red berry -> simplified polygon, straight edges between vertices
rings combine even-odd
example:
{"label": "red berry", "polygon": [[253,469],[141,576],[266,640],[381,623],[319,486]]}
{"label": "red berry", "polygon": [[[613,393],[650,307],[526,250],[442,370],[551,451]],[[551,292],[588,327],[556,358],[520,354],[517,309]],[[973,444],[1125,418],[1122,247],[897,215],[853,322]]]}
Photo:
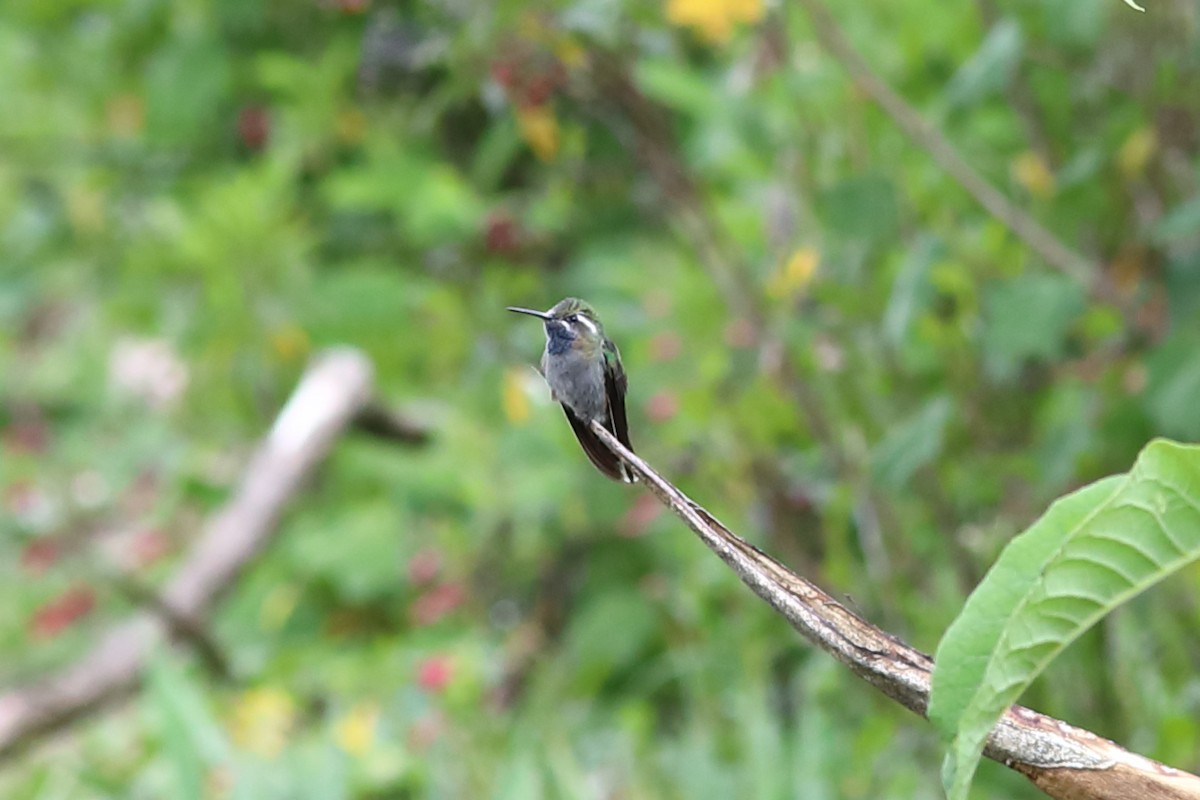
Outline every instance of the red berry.
{"label": "red berry", "polygon": [[736,318],[725,327],[725,340],[728,345],[735,348],[747,348],[753,346],[757,338],[757,334],[752,323],[744,318]]}
{"label": "red berry", "polygon": [[620,535],[630,538],[635,538],[645,534],[651,523],[661,515],[663,507],[654,496],[648,493],[641,493],[622,517],[619,528]]}
{"label": "red berry", "polygon": [[96,596],[94,590],[85,586],[78,586],[69,589],[37,610],[31,622],[32,633],[39,638],[50,638],[56,636],[76,621],[90,613],[96,605]]}
{"label": "red berry", "polygon": [[672,360],[682,352],[682,338],[676,333],[668,331],[658,334],[651,339],[650,346],[651,359],[658,362],[664,362]]}
{"label": "red berry", "polygon": [[557,86],[551,74],[544,73],[534,77],[526,84],[522,93],[520,106],[527,108],[535,108],[545,104],[550,98]]}
{"label": "red berry", "polygon": [[266,145],[270,132],[270,121],[267,111],[262,106],[252,105],[241,108],[237,120],[237,129],[238,135],[245,147],[252,151],[259,151]]}
{"label": "red berry", "polygon": [[408,577],[410,582],[416,585],[429,585],[437,579],[441,571],[442,565],[442,559],[440,551],[433,547],[426,547],[414,554],[408,565]]}
{"label": "red berry", "polygon": [[493,79],[499,84],[506,89],[511,89],[515,85],[517,76],[517,71],[513,62],[506,60],[493,62],[490,68],[490,72]]}
{"label": "red berry", "polygon": [[49,444],[49,429],[39,418],[15,422],[0,432],[0,442],[4,449],[15,454],[29,454],[34,455],[44,452]]}
{"label": "red berry", "polygon": [[443,583],[428,590],[416,599],[410,608],[410,616],[414,624],[420,627],[428,626],[436,623],[455,610],[465,599],[465,593],[461,585],[457,583]]}
{"label": "red berry", "polygon": [[427,691],[438,693],[442,692],[450,682],[453,676],[454,667],[452,659],[446,655],[435,655],[422,662],[418,668],[417,682],[419,686]]}
{"label": "red berry", "polygon": [[486,219],[485,246],[489,252],[499,255],[508,255],[516,252],[520,246],[520,234],[516,222],[504,212],[494,212]]}
{"label": "red berry", "polygon": [[21,564],[24,569],[35,575],[39,575],[43,573],[58,560],[61,554],[61,546],[59,542],[53,539],[39,539],[26,545],[22,552],[21,559]]}
{"label": "red berry", "polygon": [[646,403],[646,414],[653,422],[664,422],[672,418],[679,410],[678,398],[671,392],[659,392],[651,397]]}
{"label": "red berry", "polygon": [[160,530],[151,528],[138,532],[133,538],[131,545],[133,560],[138,567],[145,567],[161,559],[170,551],[171,543],[169,538]]}

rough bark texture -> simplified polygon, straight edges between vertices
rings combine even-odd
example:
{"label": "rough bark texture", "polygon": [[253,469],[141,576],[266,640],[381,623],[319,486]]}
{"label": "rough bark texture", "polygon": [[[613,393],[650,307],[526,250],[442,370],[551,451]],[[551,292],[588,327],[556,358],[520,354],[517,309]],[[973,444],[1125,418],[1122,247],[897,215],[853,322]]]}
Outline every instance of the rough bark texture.
{"label": "rough bark texture", "polygon": [[[598,436],[633,469],[643,484],[676,515],[761,598],[785,617],[799,633],[849,667],[854,673],[912,711],[925,717],[929,697],[933,659],[857,616],[825,592],[736,535],[599,426],[592,425]],[[1048,796],[1065,800],[1152,800],[1200,800],[1200,778],[1130,752],[1094,734],[1022,707],[1013,706],[993,729],[985,747],[984,755],[1024,774]]]}

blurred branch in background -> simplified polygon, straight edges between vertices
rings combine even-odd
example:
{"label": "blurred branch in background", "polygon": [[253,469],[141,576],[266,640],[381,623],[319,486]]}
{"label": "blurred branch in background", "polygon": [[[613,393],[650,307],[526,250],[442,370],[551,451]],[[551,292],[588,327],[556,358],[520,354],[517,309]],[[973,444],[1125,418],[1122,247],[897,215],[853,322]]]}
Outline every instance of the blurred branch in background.
{"label": "blurred branch in background", "polygon": [[[848,666],[858,676],[910,710],[926,717],[933,664],[932,658],[859,617],[822,590],[738,536],[616,440],[595,421],[592,428],[604,442],[633,468],[647,488],[678,517],[755,592],[807,639]],[[1025,775],[1047,795],[1065,800],[1114,800],[1118,798],[1200,798],[1200,778],[1130,752],[1090,732],[1019,706],[1012,706],[989,736],[984,755]]]}
{"label": "blurred branch in background", "polygon": [[176,573],[148,610],[109,631],[91,651],[69,668],[37,684],[0,693],[0,757],[8,757],[38,736],[52,731],[128,693],[136,686],[149,656],[166,638],[194,639],[175,630],[182,619],[192,632],[253,558],[271,541],[282,513],[330,451],[336,441],[369,401],[373,368],[360,352],[343,349],[325,352],[309,368],[248,465],[235,496],[213,516]]}
{"label": "blurred branch in background", "polygon": [[371,403],[362,408],[353,420],[354,427],[362,432],[384,440],[394,441],[398,444],[421,445],[428,443],[430,436],[430,430],[419,422],[408,417],[399,412],[376,403]]}
{"label": "blurred branch in background", "polygon": [[876,74],[863,56],[851,43],[821,0],[801,0],[801,4],[811,20],[820,43],[843,67],[857,86],[877,103],[909,138],[924,150],[990,214],[1003,224],[1049,265],[1076,281],[1099,299],[1114,301],[1114,296],[1097,265],[1071,248],[1012,202],[968,163],[949,140],[928,122],[880,77]]}
{"label": "blurred branch in background", "polygon": [[214,678],[224,681],[230,680],[234,675],[228,658],[203,618],[180,612],[165,602],[155,589],[145,584],[132,575],[112,575],[108,581],[116,590],[136,607],[150,612],[165,626],[170,638],[190,649]]}

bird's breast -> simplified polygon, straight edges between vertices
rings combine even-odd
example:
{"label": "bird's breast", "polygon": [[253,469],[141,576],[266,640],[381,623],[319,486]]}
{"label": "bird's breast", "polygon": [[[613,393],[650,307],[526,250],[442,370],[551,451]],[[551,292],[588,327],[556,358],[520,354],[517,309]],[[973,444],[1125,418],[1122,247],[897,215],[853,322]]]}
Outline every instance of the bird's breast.
{"label": "bird's breast", "polygon": [[603,361],[575,354],[555,355],[548,350],[543,363],[543,371],[556,400],[567,406],[578,416],[587,421],[598,419],[603,421],[606,417],[606,398]]}

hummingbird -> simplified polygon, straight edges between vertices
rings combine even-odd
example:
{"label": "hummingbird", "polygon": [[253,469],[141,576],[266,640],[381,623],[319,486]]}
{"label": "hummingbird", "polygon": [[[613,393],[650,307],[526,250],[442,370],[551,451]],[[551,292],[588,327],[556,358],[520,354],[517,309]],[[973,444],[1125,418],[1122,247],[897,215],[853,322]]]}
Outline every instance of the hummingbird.
{"label": "hummingbird", "polygon": [[577,298],[567,297],[545,312],[510,306],[507,310],[536,317],[543,321],[546,335],[546,345],[541,362],[541,372],[550,387],[552,399],[560,403],[576,437],[591,462],[609,478],[629,483],[636,481],[633,472],[591,431],[590,422],[596,420],[631,451],[625,407],[627,379],[617,347],[604,333],[603,327],[591,306]]}

